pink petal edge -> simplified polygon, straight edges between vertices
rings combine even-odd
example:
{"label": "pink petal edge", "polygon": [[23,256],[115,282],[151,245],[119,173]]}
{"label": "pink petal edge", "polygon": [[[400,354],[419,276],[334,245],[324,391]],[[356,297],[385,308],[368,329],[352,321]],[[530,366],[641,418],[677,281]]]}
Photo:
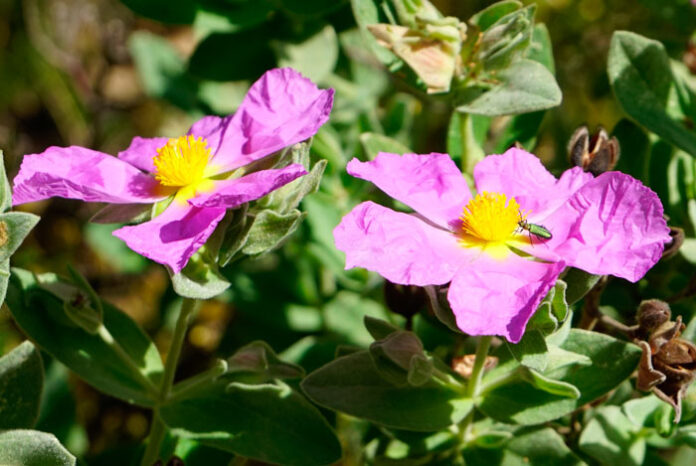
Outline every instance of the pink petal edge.
{"label": "pink petal edge", "polygon": [[321,90],[310,80],[291,68],[281,68],[268,71],[252,85],[237,111],[231,116],[216,121],[211,117],[206,117],[191,128],[191,133],[207,137],[214,154],[212,161],[217,167],[220,173],[238,168],[313,136],[328,119],[333,103],[334,89]]}
{"label": "pink petal edge", "polygon": [[260,198],[308,173],[301,164],[293,164],[283,168],[258,171],[239,178],[214,182],[215,186],[211,192],[201,194],[189,200],[189,204],[200,207],[234,208],[240,205]]}
{"label": "pink petal edge", "polygon": [[26,155],[23,159],[19,173],[14,179],[13,205],[56,197],[82,200],[88,202],[102,202],[122,204],[135,203],[152,203],[164,199],[169,193],[163,193],[157,181],[128,163],[110,155],[77,146],[63,147],[52,146],[42,153]]}
{"label": "pink petal edge", "polygon": [[607,172],[587,183],[547,218],[547,225],[555,235],[546,245],[570,265],[595,274],[611,274],[636,283],[661,257],[665,244],[671,240],[660,200],[654,192],[632,177],[619,172]]}
{"label": "pink petal edge", "polygon": [[158,216],[147,222],[133,226],[126,226],[114,231],[113,235],[123,240],[134,251],[156,262],[166,265],[171,268],[174,273],[180,272],[185,266],[192,255],[203,245],[213,232],[220,221],[225,215],[226,209],[222,208],[199,208],[174,201],[167,209]]}
{"label": "pink petal edge", "polygon": [[565,262],[549,263],[532,261],[512,254],[502,260],[497,260],[484,256],[459,270],[452,280],[448,293],[448,300],[454,313],[458,327],[464,332],[470,335],[499,335],[516,344],[523,336],[527,323],[547,293],[554,285],[559,275],[565,266]]}
{"label": "pink petal edge", "polygon": [[447,154],[432,153],[423,155],[413,154],[402,155],[380,152],[373,161],[361,162],[357,159],[351,160],[347,166],[348,174],[371,182],[390,196],[406,204],[422,215],[438,225],[449,229],[453,229],[462,213],[464,207],[472,197],[462,173]]}
{"label": "pink petal edge", "polygon": [[401,284],[422,286],[444,284],[449,282],[462,265],[473,258],[473,253],[459,245],[457,239],[451,232],[435,227],[416,216],[395,211],[368,201],[358,205],[345,216],[333,232],[336,246],[340,250],[346,253],[346,269],[361,267],[377,272],[390,281]]}

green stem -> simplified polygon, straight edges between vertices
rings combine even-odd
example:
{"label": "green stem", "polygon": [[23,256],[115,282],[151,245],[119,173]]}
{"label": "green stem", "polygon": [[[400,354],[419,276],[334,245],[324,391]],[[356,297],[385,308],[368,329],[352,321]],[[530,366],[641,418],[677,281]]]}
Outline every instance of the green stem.
{"label": "green stem", "polygon": [[483,150],[476,140],[475,138],[473,126],[473,118],[471,114],[465,113],[459,113],[460,125],[461,151],[461,168],[463,173],[472,175],[474,166],[481,160],[484,158],[485,154]]}
{"label": "green stem", "polygon": [[483,370],[486,358],[487,358],[492,336],[481,336],[478,342],[476,354],[473,368],[467,387],[467,392],[469,396],[473,398],[477,396],[479,392],[479,387],[483,374]]}
{"label": "green stem", "polygon": [[110,346],[119,357],[123,363],[129,366],[132,372],[147,389],[151,394],[156,396],[158,390],[151,380],[143,373],[141,368],[135,363],[133,359],[113,337],[106,327],[102,324],[97,329],[98,334],[106,344]]}
{"label": "green stem", "polygon": [[[478,341],[474,364],[467,386],[467,395],[471,398],[476,398],[480,390],[480,384],[483,374],[483,370],[490,346],[492,338],[492,336],[481,336]],[[462,422],[461,427],[462,440],[466,443],[469,439],[473,425],[474,415],[474,408],[471,411]]]}
{"label": "green stem", "polygon": [[184,297],[176,325],[170,348],[167,356],[159,392],[158,406],[154,409],[147,447],[141,463],[142,466],[150,466],[159,459],[159,456],[166,429],[159,413],[159,406],[168,400],[171,390],[178,362],[183,345],[190,318],[196,306],[197,300]]}
{"label": "green stem", "polygon": [[196,388],[206,384],[215,379],[226,372],[228,367],[226,360],[218,359],[213,366],[209,369],[192,377],[182,381],[173,386],[168,399],[170,401],[184,397],[188,393]]}

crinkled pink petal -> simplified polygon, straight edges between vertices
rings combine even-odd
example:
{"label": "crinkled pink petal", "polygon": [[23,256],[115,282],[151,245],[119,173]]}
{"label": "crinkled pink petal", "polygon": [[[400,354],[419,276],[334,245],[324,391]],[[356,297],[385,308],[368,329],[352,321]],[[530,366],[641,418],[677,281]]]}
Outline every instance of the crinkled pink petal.
{"label": "crinkled pink petal", "polygon": [[233,208],[247,202],[261,198],[272,191],[308,173],[301,164],[293,164],[280,169],[272,169],[255,172],[240,178],[220,181],[216,181],[212,191],[198,195],[188,201],[191,205],[201,207],[210,207]]}
{"label": "crinkled pink petal", "polygon": [[671,240],[663,213],[663,207],[657,195],[639,181],[628,175],[618,172],[607,172],[587,183],[547,218],[545,226],[555,235],[545,244],[570,265],[594,274],[611,274],[634,282],[638,280],[660,259],[665,244]]}
{"label": "crinkled pink petal", "polygon": [[245,165],[290,145],[300,142],[314,135],[321,126],[328,120],[333,101],[333,90],[319,90],[316,85],[296,71],[290,68],[281,68],[268,71],[252,86],[238,109],[233,116],[217,120],[212,117],[208,117],[192,127],[191,133],[207,137],[214,154],[212,161],[218,168],[219,172],[228,171]]}
{"label": "crinkled pink petal", "polygon": [[483,255],[469,265],[461,268],[453,278],[448,293],[448,300],[455,315],[457,326],[464,332],[471,335],[498,335],[503,336],[512,343],[517,343],[524,333],[527,323],[565,266],[564,262],[550,263],[532,261],[513,254],[502,260],[497,260]]}
{"label": "crinkled pink petal", "polygon": [[123,240],[132,249],[142,255],[151,259],[156,262],[169,266],[177,274],[187,263],[189,259],[207,240],[225,214],[225,208],[199,208],[174,201],[166,210],[152,220],[138,225],[123,227],[113,232],[113,235]]}
{"label": "crinkled pink petal", "polygon": [[584,172],[578,167],[566,171],[558,181],[542,164],[538,157],[523,150],[515,148],[511,148],[502,155],[491,155],[486,157],[475,166],[474,175],[477,191],[499,192],[515,198],[523,211],[531,211],[527,221],[534,223],[538,222],[561,205],[577,190],[586,183],[593,179],[592,175]]}
{"label": "crinkled pink petal", "polygon": [[363,202],[346,215],[334,230],[335,247],[346,253],[346,268],[361,267],[377,272],[390,281],[401,284],[422,286],[448,283],[462,265],[474,256],[471,252],[458,244],[457,238],[450,232],[433,226],[414,215],[397,212],[372,202]]}
{"label": "crinkled pink petal", "polygon": [[431,221],[446,228],[453,228],[461,215],[463,208],[472,197],[461,172],[448,155],[435,153],[425,155],[411,154],[402,155],[380,152],[374,160],[369,162],[361,162],[355,158],[347,164],[347,172],[354,176],[371,182],[390,196],[406,204]]}
{"label": "crinkled pink petal", "polygon": [[118,153],[118,158],[138,168],[147,172],[154,173],[155,169],[153,159],[157,154],[157,150],[167,144],[169,138],[162,137],[148,138],[144,138],[135,136],[128,148]]}
{"label": "crinkled pink petal", "polygon": [[78,199],[89,202],[128,203],[150,203],[158,201],[166,197],[167,193],[163,193],[157,181],[128,163],[107,154],[76,146],[69,147],[50,147],[42,153],[26,155],[23,159],[20,170],[14,180],[13,205],[56,197]]}

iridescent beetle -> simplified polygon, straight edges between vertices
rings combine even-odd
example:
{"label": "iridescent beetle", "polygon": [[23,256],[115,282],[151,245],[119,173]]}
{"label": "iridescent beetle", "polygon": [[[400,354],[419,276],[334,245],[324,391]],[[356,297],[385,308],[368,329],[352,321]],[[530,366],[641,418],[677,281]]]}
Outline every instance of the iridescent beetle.
{"label": "iridescent beetle", "polygon": [[530,243],[533,243],[531,239],[533,235],[541,239],[547,240],[552,238],[552,234],[547,228],[542,225],[530,223],[522,217],[518,223],[518,226],[520,229],[528,232],[530,237]]}

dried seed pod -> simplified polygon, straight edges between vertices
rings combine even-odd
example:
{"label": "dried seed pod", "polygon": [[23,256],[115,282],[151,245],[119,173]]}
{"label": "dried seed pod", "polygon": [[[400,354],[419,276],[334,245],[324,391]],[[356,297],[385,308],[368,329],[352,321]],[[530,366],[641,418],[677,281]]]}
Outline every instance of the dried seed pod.
{"label": "dried seed pod", "polygon": [[591,136],[586,126],[580,126],[573,134],[570,139],[568,146],[568,151],[571,164],[580,167],[596,176],[613,169],[618,161],[620,154],[620,147],[618,141],[615,137],[609,138],[605,130],[600,127],[598,132]]}
{"label": "dried seed pod", "polygon": [[681,417],[681,408],[682,400],[689,386],[696,377],[696,346],[690,342],[679,338],[684,327],[679,315],[673,323],[670,319],[671,312],[668,305],[664,301],[654,300],[648,300],[641,303],[638,313],[639,328],[634,332],[636,337],[635,342],[643,349],[638,371],[637,388],[646,391],[650,390],[661,399],[673,406],[675,413],[674,423],[678,423]]}
{"label": "dried seed pod", "polygon": [[664,324],[669,322],[671,318],[671,313],[669,305],[665,302],[660,300],[652,299],[641,302],[637,312],[637,319],[639,327],[637,338],[642,339],[647,339],[647,336]]}

